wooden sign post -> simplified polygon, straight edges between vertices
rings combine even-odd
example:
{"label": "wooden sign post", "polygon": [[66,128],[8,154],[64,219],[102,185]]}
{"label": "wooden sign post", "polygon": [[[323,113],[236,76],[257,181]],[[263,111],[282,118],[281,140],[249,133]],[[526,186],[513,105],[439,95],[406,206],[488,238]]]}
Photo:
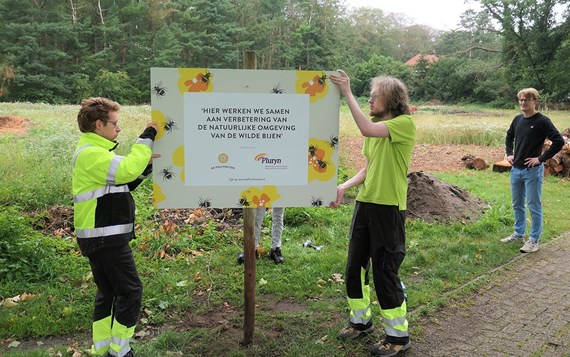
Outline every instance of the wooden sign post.
{"label": "wooden sign post", "polygon": [[[244,337],[241,345],[250,345],[253,339],[255,315],[255,303],[256,291],[255,287],[256,281],[256,266],[255,243],[254,226],[255,208],[249,208],[243,207],[244,241],[244,328]],[[244,58],[244,69],[256,69],[256,54],[252,51],[246,51]]]}

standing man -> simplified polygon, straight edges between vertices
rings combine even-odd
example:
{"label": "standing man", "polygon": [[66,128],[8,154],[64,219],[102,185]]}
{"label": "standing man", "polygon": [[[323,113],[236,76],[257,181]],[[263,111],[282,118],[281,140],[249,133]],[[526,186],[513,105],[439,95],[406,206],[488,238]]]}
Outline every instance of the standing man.
{"label": "standing man", "polygon": [[[283,222],[285,207],[274,207],[271,209],[272,213],[272,237],[271,248],[269,256],[276,264],[282,264],[285,260],[281,253],[282,235],[284,224]],[[255,237],[256,257],[260,258],[259,244],[261,236],[262,226],[266,211],[266,208],[256,208],[255,215],[255,226],[254,231]],[[242,251],[237,259],[238,264],[244,264],[244,254]]]}
{"label": "standing man", "polygon": [[407,199],[407,174],[416,138],[416,126],[410,114],[408,91],[400,80],[390,77],[377,77],[371,80],[371,91],[369,100],[371,120],[363,113],[351,91],[350,80],[344,71],[339,70],[339,75],[330,75],[331,81],[338,85],[346,100],[354,120],[365,139],[362,151],[368,162],[356,175],[337,187],[337,197],[330,207],[338,207],[347,189],[361,184],[356,200],[350,232],[350,238],[346,271],[346,285],[350,315],[348,325],[339,332],[339,339],[354,339],[372,332],[373,328],[370,304],[369,270],[372,269],[376,293],[380,306],[385,339],[373,345],[371,351],[374,355],[393,356],[410,347],[406,300],[398,272],[405,255],[405,214]]}
{"label": "standing man", "polygon": [[[506,134],[506,158],[511,164],[510,182],[512,194],[512,203],[515,221],[514,226],[514,233],[500,241],[504,243],[513,242],[523,242],[526,229],[526,214],[525,201],[528,205],[531,218],[531,226],[529,238],[519,250],[523,253],[529,253],[538,251],[543,222],[541,198],[544,175],[543,163],[562,149],[564,140],[549,118],[537,111],[537,107],[539,99],[539,92],[533,88],[526,88],[519,91],[517,96],[520,109],[523,113],[515,116]],[[550,148],[542,154],[544,142],[546,138],[552,141]]]}
{"label": "standing man", "polygon": [[105,356],[130,357],[134,356],[130,346],[141,307],[143,287],[138,275],[129,241],[135,238],[134,230],[135,204],[131,192],[152,172],[151,159],[159,156],[152,154],[153,141],[157,133],[156,124],[149,123],[127,156],[116,155],[113,151],[118,144],[115,140],[121,131],[118,112],[120,108],[119,104],[106,98],[89,98],[82,101],[77,120],[81,135],[73,159],[72,185],[74,208],[74,223],[78,244],[83,255],[88,258],[98,291],[95,298],[93,320],[93,344],[91,352],[93,356]]}

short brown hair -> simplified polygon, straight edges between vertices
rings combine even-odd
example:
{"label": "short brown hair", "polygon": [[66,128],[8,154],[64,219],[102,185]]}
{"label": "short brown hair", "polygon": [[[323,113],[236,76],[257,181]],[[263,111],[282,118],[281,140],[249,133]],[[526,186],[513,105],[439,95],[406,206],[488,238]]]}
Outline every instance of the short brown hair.
{"label": "short brown hair", "polygon": [[522,96],[523,97],[527,99],[532,99],[538,101],[540,98],[539,92],[534,88],[523,88],[518,92],[517,97],[519,100]]}
{"label": "short brown hair", "polygon": [[98,97],[93,97],[82,100],[81,107],[77,117],[78,125],[81,132],[93,132],[95,129],[95,124],[97,120],[101,120],[105,122],[109,121],[109,112],[116,112],[120,110],[120,106],[118,103],[106,98]]}
{"label": "short brown hair", "polygon": [[409,103],[409,97],[407,89],[403,82],[396,78],[388,76],[379,76],[371,79],[371,90],[378,89],[378,94],[383,98],[384,104],[387,110],[389,110],[392,116],[396,117],[403,114],[411,114]]}

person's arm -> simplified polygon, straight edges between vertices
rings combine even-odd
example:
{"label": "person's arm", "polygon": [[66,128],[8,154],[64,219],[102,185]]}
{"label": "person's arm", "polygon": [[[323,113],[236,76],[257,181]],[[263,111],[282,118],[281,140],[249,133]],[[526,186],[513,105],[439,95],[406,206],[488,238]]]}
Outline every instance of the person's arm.
{"label": "person's arm", "polygon": [[152,159],[161,155],[152,153],[154,139],[157,133],[157,127],[155,123],[149,123],[146,128],[141,134],[131,149],[130,153],[125,156],[117,156],[118,166],[115,181],[117,185],[133,183],[133,187],[138,187],[137,180],[141,181],[152,172]]}
{"label": "person's arm", "polygon": [[389,137],[389,131],[384,122],[372,122],[364,113],[358,104],[358,103],[351,90],[350,83],[350,79],[344,71],[339,69],[338,71],[339,75],[330,75],[329,78],[334,84],[338,85],[341,92],[346,97],[347,104],[356,123],[362,135],[366,137]]}
{"label": "person's arm", "polygon": [[562,136],[559,131],[549,119],[545,123],[546,137],[552,142],[548,150],[547,150],[538,157],[539,162],[544,162],[551,158],[559,152],[562,148],[565,142]]}
{"label": "person's arm", "polygon": [[515,122],[518,118],[516,116],[511,123],[511,124],[507,132],[505,139],[505,144],[506,160],[512,165],[514,161],[514,141],[515,137],[514,130]]}
{"label": "person's arm", "polygon": [[344,196],[345,191],[350,188],[357,186],[361,184],[365,181],[367,169],[367,165],[351,178],[343,183],[337,186],[337,195],[336,200],[330,203],[329,207],[335,208],[339,206]]}

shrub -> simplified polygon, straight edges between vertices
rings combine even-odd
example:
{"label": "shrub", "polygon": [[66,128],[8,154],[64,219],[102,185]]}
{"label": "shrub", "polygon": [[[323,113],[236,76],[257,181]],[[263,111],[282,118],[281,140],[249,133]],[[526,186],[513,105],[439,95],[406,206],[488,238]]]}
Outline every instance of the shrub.
{"label": "shrub", "polygon": [[23,215],[13,207],[7,207],[0,212],[0,253],[0,281],[12,281],[16,280],[37,281],[53,276],[53,270],[58,257],[58,251],[69,249],[72,243],[53,239],[44,236],[40,233],[33,230],[29,218]]}

